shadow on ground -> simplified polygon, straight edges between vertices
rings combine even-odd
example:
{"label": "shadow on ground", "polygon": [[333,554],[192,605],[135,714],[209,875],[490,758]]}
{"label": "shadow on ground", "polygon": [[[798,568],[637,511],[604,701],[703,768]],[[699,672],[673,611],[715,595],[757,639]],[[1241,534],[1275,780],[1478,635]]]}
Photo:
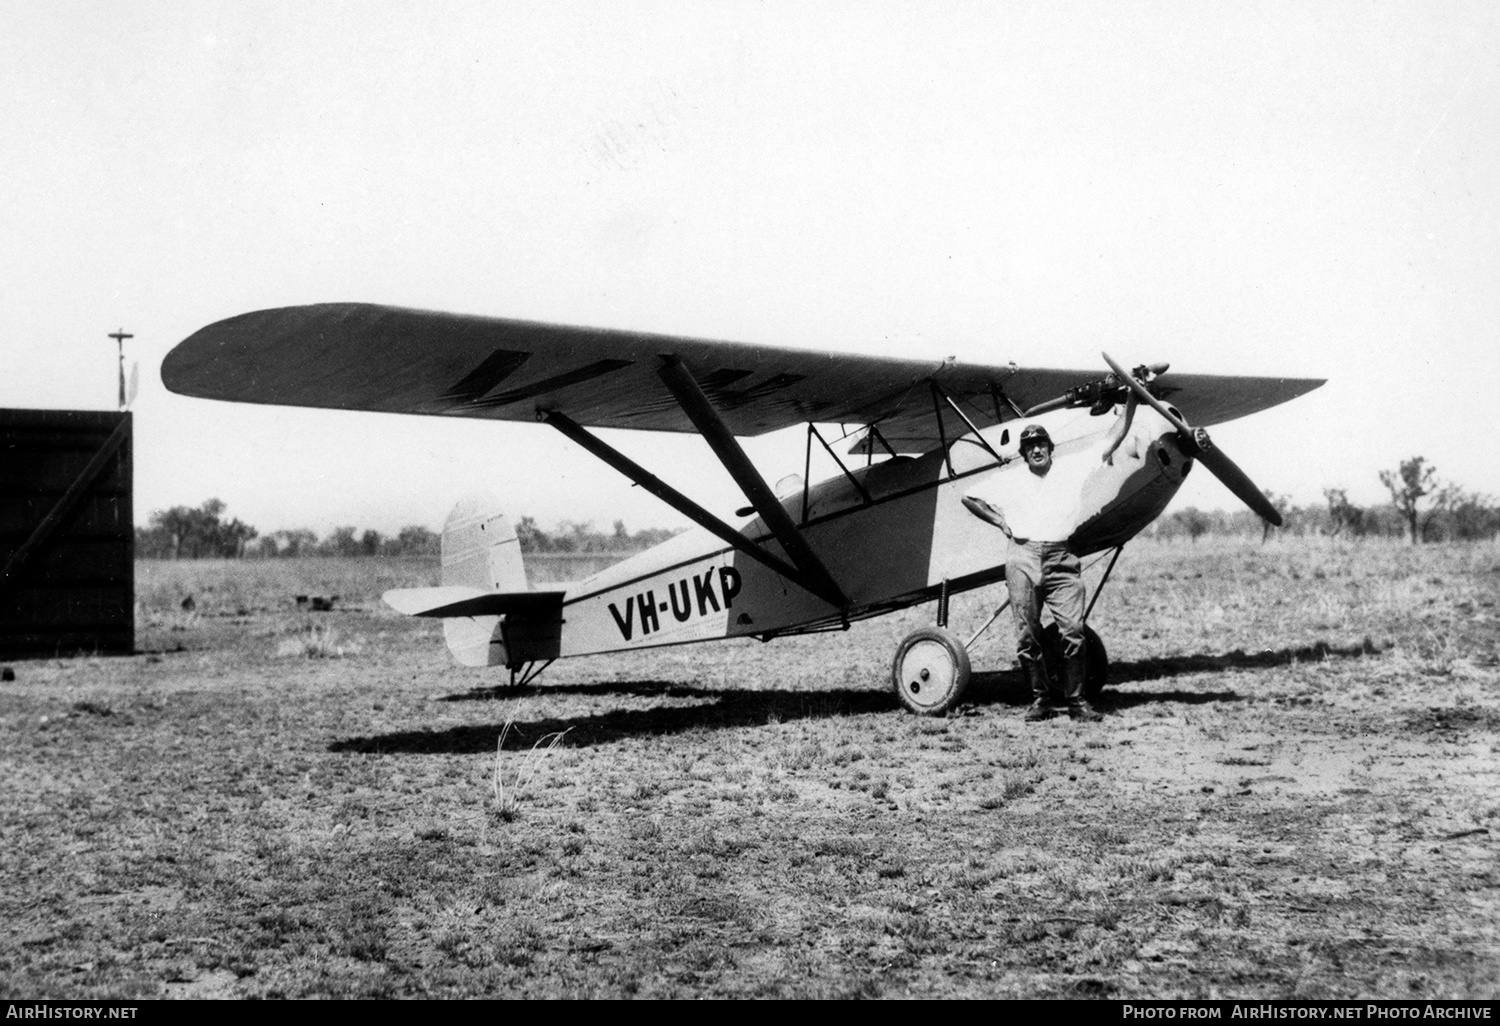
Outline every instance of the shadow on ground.
{"label": "shadow on ground", "polygon": [[[547,734],[566,730],[568,747],[588,747],[636,737],[751,726],[809,718],[822,719],[896,710],[898,704],[893,694],[871,690],[845,690],[812,692],[684,689],[682,685],[665,682],[645,681],[607,684],[585,690],[593,694],[688,695],[701,699],[701,704],[608,712],[565,718],[543,718],[514,722],[505,744],[507,750],[528,749]],[[498,724],[456,727],[440,731],[416,730],[352,738],[329,745],[330,752],[468,754],[494,751],[503,726]],[[502,697],[545,690],[527,688],[519,692],[502,690]]]}
{"label": "shadow on ground", "polygon": [[1241,649],[1220,655],[1202,654],[1148,659],[1125,663],[1113,663],[1110,667],[1110,683],[1117,684],[1197,673],[1229,670],[1270,668],[1338,658],[1345,659],[1378,655],[1384,650],[1367,638],[1358,645],[1334,646],[1322,641],[1306,646],[1248,653]]}
{"label": "shadow on ground", "polygon": [[[482,688],[437,699],[444,702],[491,701],[544,693],[697,699],[699,704],[608,712],[565,718],[543,718],[514,723],[505,746],[509,751],[529,748],[546,735],[565,730],[571,747],[588,747],[642,736],[754,726],[805,719],[821,719],[897,711],[900,703],[886,688],[805,691],[697,688],[677,682],[646,680],[515,688]],[[1368,641],[1341,649],[1322,642],[1301,648],[1248,653],[1239,650],[1223,655],[1205,654],[1111,664],[1110,674],[1112,686],[1215,671],[1274,668],[1312,660],[1363,657],[1380,651]],[[411,730],[335,741],[329,747],[330,752],[471,754],[494,751],[503,725],[458,726],[443,731]],[[1244,700],[1238,692],[1193,690],[1117,691],[1111,686],[1096,701],[1104,712],[1149,704],[1177,703],[1196,705]],[[1021,707],[1031,700],[1019,671],[975,672],[964,705],[972,708],[996,705]]]}

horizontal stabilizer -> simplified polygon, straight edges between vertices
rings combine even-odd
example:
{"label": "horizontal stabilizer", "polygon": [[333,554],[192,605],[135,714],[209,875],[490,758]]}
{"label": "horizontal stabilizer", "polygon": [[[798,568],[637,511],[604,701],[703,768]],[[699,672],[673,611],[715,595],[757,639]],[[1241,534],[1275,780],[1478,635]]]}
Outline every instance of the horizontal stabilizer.
{"label": "horizontal stabilizer", "polygon": [[384,601],[393,608],[407,615],[444,618],[455,617],[495,616],[511,614],[537,615],[560,611],[565,591],[494,592],[470,586],[450,585],[446,586],[390,590],[383,594]]}

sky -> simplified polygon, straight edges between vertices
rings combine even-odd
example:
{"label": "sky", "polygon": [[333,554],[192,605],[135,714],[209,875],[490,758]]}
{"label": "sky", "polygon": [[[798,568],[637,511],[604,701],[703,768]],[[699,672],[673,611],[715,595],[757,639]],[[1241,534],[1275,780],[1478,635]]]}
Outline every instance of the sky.
{"label": "sky", "polygon": [[[1482,2],[1158,3],[853,3],[157,2],[149,4],[11,0],[0,15],[0,282],[0,407],[115,409],[117,328],[140,375],[135,411],[135,515],[215,497],[259,530],[437,526],[460,495],[488,488],[516,515],[644,528],[686,521],[543,426],[248,406],[177,397],[162,388],[158,367],[167,350],[205,324],[249,310],[311,302],[356,301],[860,353],[1102,370],[1101,349],[1129,365],[1168,360],[1177,371],[1328,377],[1325,387],[1289,404],[1215,429],[1214,438],[1260,485],[1309,505],[1337,486],[1360,504],[1386,500],[1377,473],[1419,453],[1468,490],[1500,496],[1500,415],[1484,391],[1500,373],[1500,5]],[[605,438],[720,513],[744,502],[698,438],[605,431]],[[796,429],[744,443],[769,481],[802,469],[802,435]],[[1237,500],[1204,473],[1192,476],[1175,504],[1232,509]]]}

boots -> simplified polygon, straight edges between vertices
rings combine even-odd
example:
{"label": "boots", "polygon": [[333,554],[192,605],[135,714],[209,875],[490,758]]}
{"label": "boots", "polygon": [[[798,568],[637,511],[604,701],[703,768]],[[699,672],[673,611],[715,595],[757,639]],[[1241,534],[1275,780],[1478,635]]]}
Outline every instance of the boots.
{"label": "boots", "polygon": [[1056,710],[1045,697],[1034,700],[1027,710],[1024,716],[1025,722],[1038,722],[1047,720],[1058,714]]}
{"label": "boots", "polygon": [[1052,704],[1050,692],[1050,682],[1043,660],[1022,660],[1027,670],[1031,685],[1033,701],[1026,711],[1024,718],[1025,722],[1035,722],[1044,721],[1053,717],[1057,711]]}
{"label": "boots", "polygon": [[1070,719],[1086,722],[1097,722],[1102,720],[1103,716],[1091,706],[1085,698],[1086,664],[1085,657],[1081,651],[1078,655],[1065,661],[1065,693]]}

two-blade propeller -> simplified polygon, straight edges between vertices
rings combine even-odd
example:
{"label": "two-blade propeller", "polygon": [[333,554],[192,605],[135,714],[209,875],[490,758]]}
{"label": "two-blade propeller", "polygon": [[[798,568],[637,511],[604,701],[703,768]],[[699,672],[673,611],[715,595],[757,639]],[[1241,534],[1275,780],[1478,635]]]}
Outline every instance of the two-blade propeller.
{"label": "two-blade propeller", "polygon": [[1106,353],[1102,353],[1103,358],[1120,381],[1170,423],[1176,430],[1179,442],[1185,454],[1197,459],[1232,492],[1252,510],[1274,526],[1282,526],[1282,516],[1254,483],[1225,453],[1214,445],[1205,429],[1191,427],[1179,416],[1159,400],[1133,375],[1127,372]]}

